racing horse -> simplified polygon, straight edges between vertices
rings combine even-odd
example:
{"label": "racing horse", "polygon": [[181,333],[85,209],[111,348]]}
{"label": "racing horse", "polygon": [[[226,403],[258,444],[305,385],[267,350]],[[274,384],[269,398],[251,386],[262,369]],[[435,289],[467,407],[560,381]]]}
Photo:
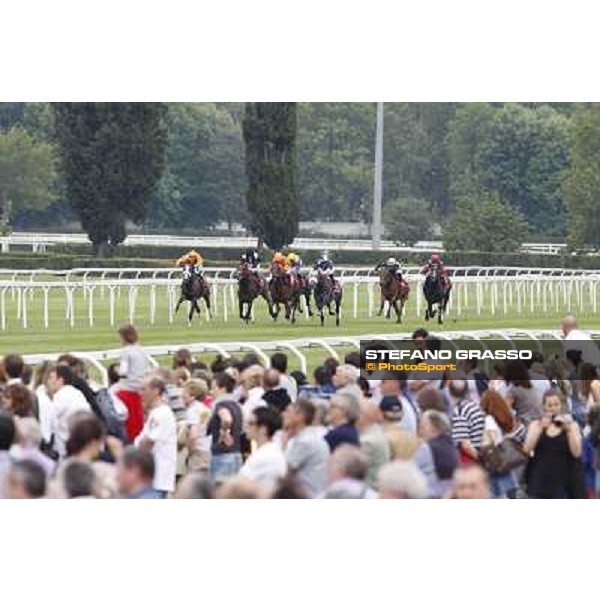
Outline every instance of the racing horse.
{"label": "racing horse", "polygon": [[291,281],[289,274],[278,264],[273,264],[271,268],[271,279],[268,286],[271,302],[270,315],[276,321],[280,312],[280,306],[283,305],[285,312],[285,318],[295,324],[295,313],[299,303],[299,297],[298,288],[293,287]]}
{"label": "racing horse", "polygon": [[397,317],[396,322],[401,323],[404,306],[408,298],[410,290],[408,282],[404,279],[399,279],[395,273],[385,268],[380,268],[379,273],[381,296],[380,309],[377,315],[382,316],[386,301],[388,303],[386,315],[387,319],[391,318],[391,310],[394,309]]}
{"label": "racing horse", "polygon": [[[314,295],[316,307],[321,321],[321,326],[324,326],[325,316],[325,308],[326,306],[330,315],[336,315],[336,326],[340,326],[340,320],[341,304],[343,292],[339,282],[333,282],[329,276],[319,271],[317,275],[317,280],[314,289]],[[332,309],[331,304],[335,303],[335,310]]]}
{"label": "racing horse", "polygon": [[[434,271],[428,274],[423,285],[423,291],[427,304],[425,315],[425,319],[428,320],[438,315],[438,323],[443,324],[443,317],[450,295],[451,288],[449,284],[445,286],[439,273]],[[436,304],[438,306],[438,310],[433,309]]]}
{"label": "racing horse", "polygon": [[252,272],[248,264],[244,262],[240,266],[237,277],[238,279],[238,299],[240,319],[249,324],[252,317],[252,308],[254,300],[260,296],[264,298],[268,305],[270,315],[272,313],[269,289],[263,276],[257,273]]}
{"label": "racing horse", "polygon": [[200,314],[199,300],[203,298],[210,318],[210,288],[208,283],[203,276],[195,272],[191,265],[186,265],[183,270],[183,279],[182,279],[180,296],[175,309],[176,314],[180,306],[185,301],[190,301],[190,308],[188,316],[188,323],[190,325],[195,311]]}

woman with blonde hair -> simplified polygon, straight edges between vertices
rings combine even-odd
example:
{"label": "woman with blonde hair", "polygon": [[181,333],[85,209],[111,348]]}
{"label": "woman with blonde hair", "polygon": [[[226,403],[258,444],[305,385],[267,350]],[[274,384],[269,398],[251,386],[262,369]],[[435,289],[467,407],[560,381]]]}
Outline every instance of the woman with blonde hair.
{"label": "woman with blonde hair", "polygon": [[245,421],[251,416],[255,408],[262,406],[266,406],[266,401],[262,398],[265,390],[262,386],[263,381],[264,369],[261,365],[251,365],[241,372],[240,376],[242,409]]}

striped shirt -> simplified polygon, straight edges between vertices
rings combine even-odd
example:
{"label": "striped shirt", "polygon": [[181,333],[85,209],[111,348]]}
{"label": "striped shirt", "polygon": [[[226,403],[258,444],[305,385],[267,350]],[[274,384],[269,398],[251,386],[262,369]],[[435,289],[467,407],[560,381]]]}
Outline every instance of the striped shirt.
{"label": "striped shirt", "polygon": [[463,441],[470,441],[473,446],[477,448],[481,445],[485,422],[485,417],[478,404],[470,400],[463,400],[454,407],[452,418],[452,437],[455,443]]}

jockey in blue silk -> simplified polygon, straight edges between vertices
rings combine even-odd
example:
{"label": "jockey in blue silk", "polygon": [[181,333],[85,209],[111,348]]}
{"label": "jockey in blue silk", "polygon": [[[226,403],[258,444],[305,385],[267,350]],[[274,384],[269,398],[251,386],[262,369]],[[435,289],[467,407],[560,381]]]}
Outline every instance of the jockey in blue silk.
{"label": "jockey in blue silk", "polygon": [[256,273],[260,268],[260,260],[258,252],[254,249],[247,249],[241,256],[241,263],[248,265],[251,271]]}
{"label": "jockey in blue silk", "polygon": [[314,264],[314,270],[311,278],[316,281],[316,277],[319,272],[322,273],[330,278],[332,282],[335,282],[334,277],[335,267],[329,256],[327,251],[323,251],[319,257]]}

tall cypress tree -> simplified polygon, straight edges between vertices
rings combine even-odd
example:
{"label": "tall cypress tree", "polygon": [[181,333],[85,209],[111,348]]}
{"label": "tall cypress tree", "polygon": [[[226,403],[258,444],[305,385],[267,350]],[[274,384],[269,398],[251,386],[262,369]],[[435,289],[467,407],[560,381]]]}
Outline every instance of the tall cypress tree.
{"label": "tall cypress tree", "polygon": [[92,243],[97,254],[104,255],[108,249],[122,242],[126,236],[126,219],[140,224],[146,217],[149,203],[155,192],[165,166],[167,142],[167,132],[165,120],[167,107],[161,103],[54,103],[56,135],[68,199],[79,218]]}
{"label": "tall cypress tree", "polygon": [[296,182],[296,148],[297,116],[296,103],[246,103],[243,125],[243,134],[245,145],[245,162],[248,187],[246,197],[251,229],[255,235],[271,249],[277,250],[292,242],[298,232],[299,215]]}

